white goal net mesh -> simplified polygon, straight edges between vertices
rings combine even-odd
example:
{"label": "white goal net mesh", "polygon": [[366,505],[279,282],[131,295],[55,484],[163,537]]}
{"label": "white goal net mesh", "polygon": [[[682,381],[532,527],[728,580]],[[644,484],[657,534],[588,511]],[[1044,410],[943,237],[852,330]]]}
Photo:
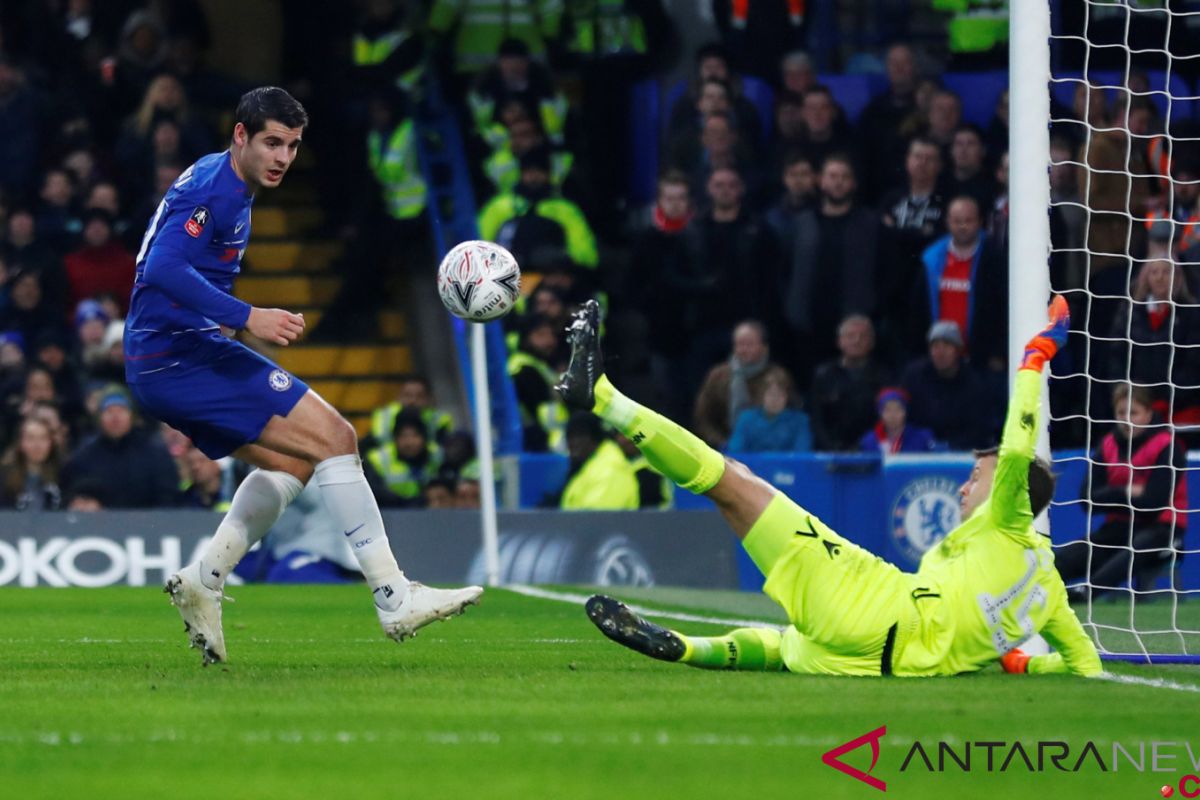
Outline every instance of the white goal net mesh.
{"label": "white goal net mesh", "polygon": [[1188,446],[1200,453],[1200,124],[1200,3],[1077,0],[1058,4],[1051,26],[1051,286],[1069,299],[1073,316],[1071,342],[1055,364],[1050,384],[1051,437],[1061,488],[1051,514],[1058,563],[1072,591],[1078,614],[1106,656],[1143,660],[1200,662],[1200,529],[1193,508],[1200,490],[1200,460],[1187,457]]}

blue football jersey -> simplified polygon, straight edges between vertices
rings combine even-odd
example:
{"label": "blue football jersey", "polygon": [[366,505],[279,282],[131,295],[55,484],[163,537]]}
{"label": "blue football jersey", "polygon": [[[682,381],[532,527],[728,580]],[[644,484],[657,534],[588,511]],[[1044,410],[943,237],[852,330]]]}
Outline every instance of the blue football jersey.
{"label": "blue football jersey", "polygon": [[163,198],[149,224],[136,259],[136,275],[125,330],[126,379],[131,383],[177,374],[203,355],[204,343],[224,325],[236,329],[244,327],[252,307],[230,293],[249,239],[253,196],[233,169],[230,151],[205,156],[183,172]]}

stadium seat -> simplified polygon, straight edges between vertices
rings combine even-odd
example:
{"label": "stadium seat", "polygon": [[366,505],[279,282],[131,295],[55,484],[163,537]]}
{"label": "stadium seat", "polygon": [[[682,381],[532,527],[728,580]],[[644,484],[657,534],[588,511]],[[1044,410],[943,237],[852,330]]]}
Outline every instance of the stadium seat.
{"label": "stadium seat", "polygon": [[[1158,110],[1159,114],[1165,118],[1169,105],[1172,121],[1194,120],[1200,108],[1197,97],[1200,93],[1194,89],[1180,76],[1172,74],[1168,83],[1166,71],[1157,70],[1146,72],[1151,93],[1149,97]],[[1051,85],[1051,91],[1055,99],[1068,108],[1072,106],[1074,95],[1083,79],[1083,73],[1076,71],[1055,71]],[[1089,73],[1091,84],[1108,87],[1106,95],[1110,104],[1120,98],[1127,78],[1123,72],[1111,70],[1094,70]]]}
{"label": "stadium seat", "polygon": [[975,124],[986,129],[994,117],[996,105],[1008,84],[1008,71],[989,71],[987,72],[947,72],[942,75],[942,83],[945,88],[956,93],[962,99],[963,121]]}
{"label": "stadium seat", "polygon": [[651,203],[656,197],[656,180],[659,170],[660,110],[659,106],[660,92],[657,80],[651,78],[635,83],[631,88],[629,108],[629,125],[630,145],[629,186],[631,203],[636,207]]}
{"label": "stadium seat", "polygon": [[842,107],[849,122],[856,123],[865,108],[873,97],[871,82],[867,75],[825,75],[820,77],[820,82],[829,88],[838,104]]}

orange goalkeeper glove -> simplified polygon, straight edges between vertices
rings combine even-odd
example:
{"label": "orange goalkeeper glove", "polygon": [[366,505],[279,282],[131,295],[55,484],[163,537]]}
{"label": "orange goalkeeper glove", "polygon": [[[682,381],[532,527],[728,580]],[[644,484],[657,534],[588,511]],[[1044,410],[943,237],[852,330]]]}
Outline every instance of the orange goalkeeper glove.
{"label": "orange goalkeeper glove", "polygon": [[1003,670],[1007,673],[1023,674],[1027,673],[1028,664],[1031,657],[1018,648],[1014,648],[1002,657],[1001,662]]}
{"label": "orange goalkeeper glove", "polygon": [[1055,295],[1049,307],[1048,313],[1050,322],[1045,328],[1030,340],[1025,349],[1024,356],[1020,369],[1041,371],[1047,361],[1051,360],[1061,347],[1066,344],[1069,332],[1070,316],[1067,303],[1061,295]]}

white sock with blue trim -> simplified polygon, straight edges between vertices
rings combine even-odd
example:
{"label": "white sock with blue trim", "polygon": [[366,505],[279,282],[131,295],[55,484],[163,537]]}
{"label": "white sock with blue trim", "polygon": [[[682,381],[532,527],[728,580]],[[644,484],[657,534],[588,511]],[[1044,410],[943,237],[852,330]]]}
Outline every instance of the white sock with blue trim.
{"label": "white sock with blue trim", "polygon": [[377,503],[366,480],[360,458],[352,453],[327,459],[317,464],[314,475],[329,513],[348,542],[372,591],[376,605],[385,610],[396,610],[407,596],[408,582],[399,568],[389,544]]}
{"label": "white sock with blue trim", "polygon": [[209,589],[220,590],[227,576],[255,543],[261,540],[285,509],[303,490],[305,485],[290,473],[258,469],[251,472],[238,487],[230,503],[230,507],[200,559],[201,582]]}

